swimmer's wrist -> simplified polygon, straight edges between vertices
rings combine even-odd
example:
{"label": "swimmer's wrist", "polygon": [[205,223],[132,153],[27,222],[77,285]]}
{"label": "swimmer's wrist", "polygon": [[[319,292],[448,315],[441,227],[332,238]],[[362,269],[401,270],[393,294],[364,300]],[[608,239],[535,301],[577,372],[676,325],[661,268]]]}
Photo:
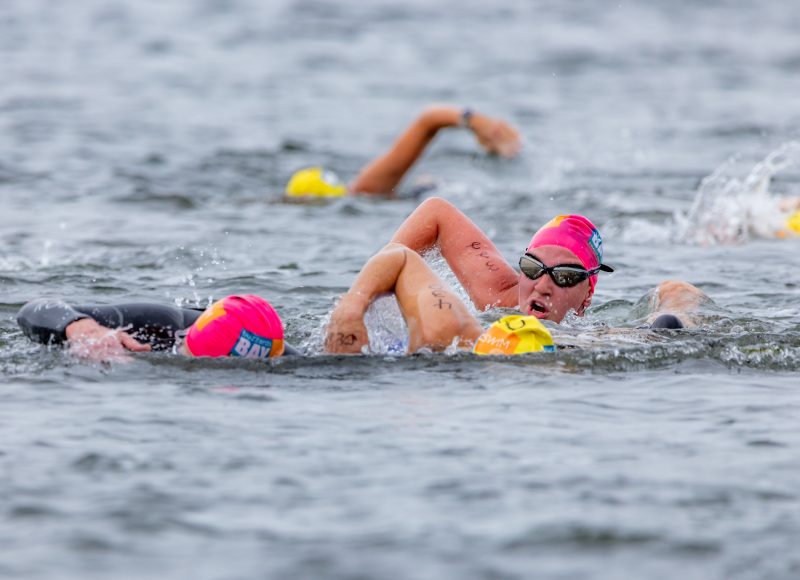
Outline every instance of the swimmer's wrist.
{"label": "swimmer's wrist", "polygon": [[340,297],[338,304],[336,306],[336,311],[339,315],[354,316],[362,316],[367,310],[372,301],[371,297],[367,296],[363,293],[359,292],[358,293],[348,292]]}
{"label": "swimmer's wrist", "polygon": [[458,127],[460,122],[461,116],[463,109],[451,106],[434,106],[426,109],[420,117],[420,120],[427,131],[438,131],[439,129],[451,127]]}
{"label": "swimmer's wrist", "polygon": [[458,126],[464,128],[472,130],[471,122],[475,113],[473,109],[469,107],[464,107],[460,113]]}

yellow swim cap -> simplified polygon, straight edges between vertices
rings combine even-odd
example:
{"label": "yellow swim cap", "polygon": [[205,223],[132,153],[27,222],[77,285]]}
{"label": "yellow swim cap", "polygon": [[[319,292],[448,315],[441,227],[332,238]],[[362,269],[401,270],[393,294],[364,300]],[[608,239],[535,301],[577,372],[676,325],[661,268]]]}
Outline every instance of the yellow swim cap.
{"label": "yellow swim cap", "polygon": [[324,170],[320,167],[312,167],[297,171],[290,179],[287,184],[285,194],[290,197],[312,196],[321,197],[338,197],[346,194],[346,187],[334,172]]}
{"label": "yellow swim cap", "polygon": [[789,229],[796,234],[800,234],[800,211],[797,211],[787,219],[786,224]]}
{"label": "yellow swim cap", "polygon": [[535,316],[513,315],[504,317],[492,324],[490,328],[479,337],[474,347],[473,352],[480,355],[510,355],[541,351],[555,351],[555,346],[551,334]]}

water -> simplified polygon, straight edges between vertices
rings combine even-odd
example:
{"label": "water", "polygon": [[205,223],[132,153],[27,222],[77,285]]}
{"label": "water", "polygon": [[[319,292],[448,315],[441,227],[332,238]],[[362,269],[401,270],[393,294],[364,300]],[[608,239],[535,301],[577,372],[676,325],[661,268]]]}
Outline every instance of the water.
{"label": "water", "polygon": [[[797,147],[800,52],[796,39],[800,15],[789,2],[742,3],[438,2],[235,1],[78,3],[8,0],[0,5],[0,355],[3,391],[0,415],[0,575],[9,578],[518,578],[796,578],[800,572],[798,431],[800,347],[798,239],[772,240],[770,199],[800,193]],[[606,259],[618,272],[602,279],[588,319],[571,321],[555,331],[559,353],[490,361],[463,354],[398,357],[390,349],[398,322],[389,303],[375,312],[376,356],[357,358],[319,356],[264,364],[143,356],[128,365],[93,366],[27,342],[12,319],[18,308],[33,297],[58,296],[77,301],[147,300],[200,306],[234,291],[264,294],[282,312],[291,342],[314,354],[334,300],[416,203],[346,199],[323,207],[278,203],[279,193],[293,169],[320,163],[348,178],[432,100],[461,103],[514,120],[527,139],[523,156],[511,162],[482,157],[466,134],[443,134],[408,181],[435,176],[440,192],[474,218],[512,261],[534,231],[555,213],[584,212],[605,230]],[[667,278],[687,279],[715,299],[699,332],[654,334],[638,331],[648,290]]]}

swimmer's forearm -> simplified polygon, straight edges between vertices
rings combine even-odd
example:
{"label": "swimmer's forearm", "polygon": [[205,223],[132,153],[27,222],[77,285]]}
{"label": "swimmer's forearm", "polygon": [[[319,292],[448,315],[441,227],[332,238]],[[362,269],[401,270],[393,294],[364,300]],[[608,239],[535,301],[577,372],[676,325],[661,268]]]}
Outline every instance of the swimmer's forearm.
{"label": "swimmer's forearm", "polygon": [[326,329],[325,350],[330,353],[353,354],[361,352],[362,348],[369,344],[368,332],[364,323],[364,315],[372,302],[378,296],[394,289],[399,275],[405,263],[407,248],[389,245],[369,260],[357,277],[349,291],[341,297],[333,311]]}
{"label": "swimmer's forearm", "polygon": [[390,244],[385,247],[368,261],[357,276],[350,289],[340,300],[339,305],[343,308],[348,308],[352,310],[360,310],[362,314],[367,310],[374,299],[383,294],[390,292],[394,289],[397,279],[405,263],[405,253],[407,249],[396,244]]}
{"label": "swimmer's forearm", "polygon": [[387,152],[377,158],[362,169],[349,188],[352,193],[391,193],[397,186],[407,172],[413,165],[440,129],[459,125],[462,109],[454,107],[440,106],[426,109],[413,121]]}

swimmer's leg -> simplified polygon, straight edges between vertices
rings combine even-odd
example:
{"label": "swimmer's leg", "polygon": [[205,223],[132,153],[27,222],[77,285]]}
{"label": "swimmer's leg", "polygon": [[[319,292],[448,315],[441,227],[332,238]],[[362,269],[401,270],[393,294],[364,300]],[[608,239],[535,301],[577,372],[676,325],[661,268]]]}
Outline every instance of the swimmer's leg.
{"label": "swimmer's leg", "polygon": [[651,328],[692,328],[698,325],[696,315],[702,305],[710,301],[709,297],[694,285],[680,281],[665,281],[658,285],[652,293],[652,311],[648,319]]}

